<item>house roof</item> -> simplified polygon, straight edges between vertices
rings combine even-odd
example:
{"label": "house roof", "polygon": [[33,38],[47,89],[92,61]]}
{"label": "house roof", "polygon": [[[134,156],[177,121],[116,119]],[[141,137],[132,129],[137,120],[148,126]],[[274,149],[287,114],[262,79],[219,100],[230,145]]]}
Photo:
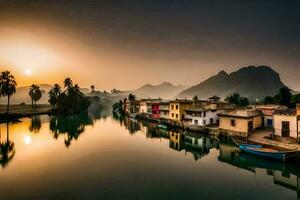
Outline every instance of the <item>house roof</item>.
{"label": "house roof", "polygon": [[195,101],[184,99],[177,99],[175,100],[171,100],[170,103],[192,103]]}
{"label": "house roof", "polygon": [[194,107],[187,109],[184,111],[193,112],[201,112],[214,110],[214,111],[217,109],[207,109],[203,107]]}
{"label": "house roof", "polygon": [[275,111],[275,115],[284,115],[295,116],[296,114],[296,109],[287,109],[283,110],[279,110]]}
{"label": "house roof", "polygon": [[287,109],[287,107],[283,105],[276,105],[272,104],[269,104],[265,105],[258,105],[254,107],[257,109],[265,109],[276,110],[283,109]]}
{"label": "house roof", "polygon": [[219,114],[219,116],[230,117],[245,118],[249,118],[257,116],[261,116],[262,114],[262,112],[258,110],[252,109],[238,109],[224,113]]}

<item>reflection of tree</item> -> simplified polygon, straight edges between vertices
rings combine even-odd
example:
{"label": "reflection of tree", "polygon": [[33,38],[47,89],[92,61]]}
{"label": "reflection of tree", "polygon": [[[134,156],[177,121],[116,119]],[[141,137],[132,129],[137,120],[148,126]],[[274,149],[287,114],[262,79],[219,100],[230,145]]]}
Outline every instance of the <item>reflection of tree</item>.
{"label": "reflection of tree", "polygon": [[50,129],[53,133],[54,134],[54,138],[57,139],[60,135],[64,135],[65,137],[65,144],[68,148],[71,144],[72,140],[77,140],[80,135],[84,132],[86,124],[87,125],[93,125],[93,121],[91,117],[86,113],[80,113],[82,114],[62,116],[64,115],[51,116],[50,121]]}
{"label": "reflection of tree", "polygon": [[30,132],[38,133],[40,131],[41,127],[41,121],[40,116],[33,116],[31,119],[31,123],[29,127]]}
{"label": "reflection of tree", "polygon": [[15,155],[15,146],[14,142],[10,141],[9,138],[9,123],[7,123],[7,136],[6,141],[2,142],[0,142],[0,164],[1,164],[3,168],[7,166],[13,159]]}

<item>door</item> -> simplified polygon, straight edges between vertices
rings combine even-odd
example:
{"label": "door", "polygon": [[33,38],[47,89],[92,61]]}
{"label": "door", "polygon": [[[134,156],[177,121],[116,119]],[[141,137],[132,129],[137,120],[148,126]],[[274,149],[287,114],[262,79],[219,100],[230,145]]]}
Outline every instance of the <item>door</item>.
{"label": "door", "polygon": [[253,123],[254,122],[250,121],[248,123],[248,133],[252,133],[253,131]]}
{"label": "door", "polygon": [[282,124],[282,137],[289,137],[290,135],[290,123],[287,121],[283,121]]}

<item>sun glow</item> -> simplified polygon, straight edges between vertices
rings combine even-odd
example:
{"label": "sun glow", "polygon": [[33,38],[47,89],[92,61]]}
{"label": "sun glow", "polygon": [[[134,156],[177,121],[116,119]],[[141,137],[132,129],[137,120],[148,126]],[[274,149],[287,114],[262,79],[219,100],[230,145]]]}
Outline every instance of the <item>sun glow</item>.
{"label": "sun glow", "polygon": [[25,72],[26,75],[29,76],[33,73],[32,72],[31,69],[26,69]]}
{"label": "sun glow", "polygon": [[30,136],[28,135],[27,134],[24,138],[24,143],[27,145],[31,144],[31,140],[32,141]]}

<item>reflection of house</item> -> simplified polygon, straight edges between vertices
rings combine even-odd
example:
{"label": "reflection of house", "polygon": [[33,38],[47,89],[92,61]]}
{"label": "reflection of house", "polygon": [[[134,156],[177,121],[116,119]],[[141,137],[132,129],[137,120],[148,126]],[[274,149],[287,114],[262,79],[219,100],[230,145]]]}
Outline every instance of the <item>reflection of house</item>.
{"label": "reflection of house", "polygon": [[230,135],[240,136],[245,137],[249,136],[255,129],[262,127],[263,124],[262,119],[262,114],[260,111],[251,109],[238,109],[236,110],[219,114],[219,126],[220,132],[226,133]]}
{"label": "reflection of house", "polygon": [[256,108],[256,109],[261,111],[263,114],[264,120],[264,127],[273,127],[274,125],[274,118],[273,116],[276,111],[285,110],[288,108],[286,106],[276,105],[258,105],[254,107]]}
{"label": "reflection of house", "polygon": [[171,119],[176,121],[180,121],[184,119],[184,110],[188,109],[192,107],[194,102],[190,100],[173,100],[175,101],[170,101],[170,106],[169,119]]}
{"label": "reflection of house", "polygon": [[170,131],[169,136],[170,136],[169,139],[169,144],[170,148],[174,149],[178,151],[181,151],[183,148],[183,143],[182,143],[183,141],[182,134],[174,132],[175,131]]}
{"label": "reflection of house", "polygon": [[161,101],[159,104],[159,112],[160,118],[163,118],[168,119],[169,117],[169,110],[170,112],[169,104],[170,106],[169,101]]}
{"label": "reflection of house", "polygon": [[295,109],[288,109],[286,110],[282,110],[275,112],[274,117],[274,131],[275,135],[283,137],[291,137],[297,139],[299,134],[298,135],[299,128],[299,124],[298,122],[296,113],[297,113]]}
{"label": "reflection of house", "polygon": [[185,114],[185,119],[188,123],[193,125],[204,126],[218,123],[218,114],[217,110],[213,109],[215,110],[194,107],[186,110],[185,109],[186,116]]}
{"label": "reflection of house", "polygon": [[299,198],[300,190],[300,186],[299,182],[300,180],[297,175],[292,174],[287,171],[272,170],[273,173],[274,183],[278,185],[280,185],[293,190],[297,191],[298,196]]}
{"label": "reflection of house", "polygon": [[187,133],[184,137],[184,149],[188,152],[192,153],[194,157],[195,160],[197,160],[202,157],[210,153],[210,149],[219,147],[219,142],[211,138],[199,135],[200,134],[191,133]]}

